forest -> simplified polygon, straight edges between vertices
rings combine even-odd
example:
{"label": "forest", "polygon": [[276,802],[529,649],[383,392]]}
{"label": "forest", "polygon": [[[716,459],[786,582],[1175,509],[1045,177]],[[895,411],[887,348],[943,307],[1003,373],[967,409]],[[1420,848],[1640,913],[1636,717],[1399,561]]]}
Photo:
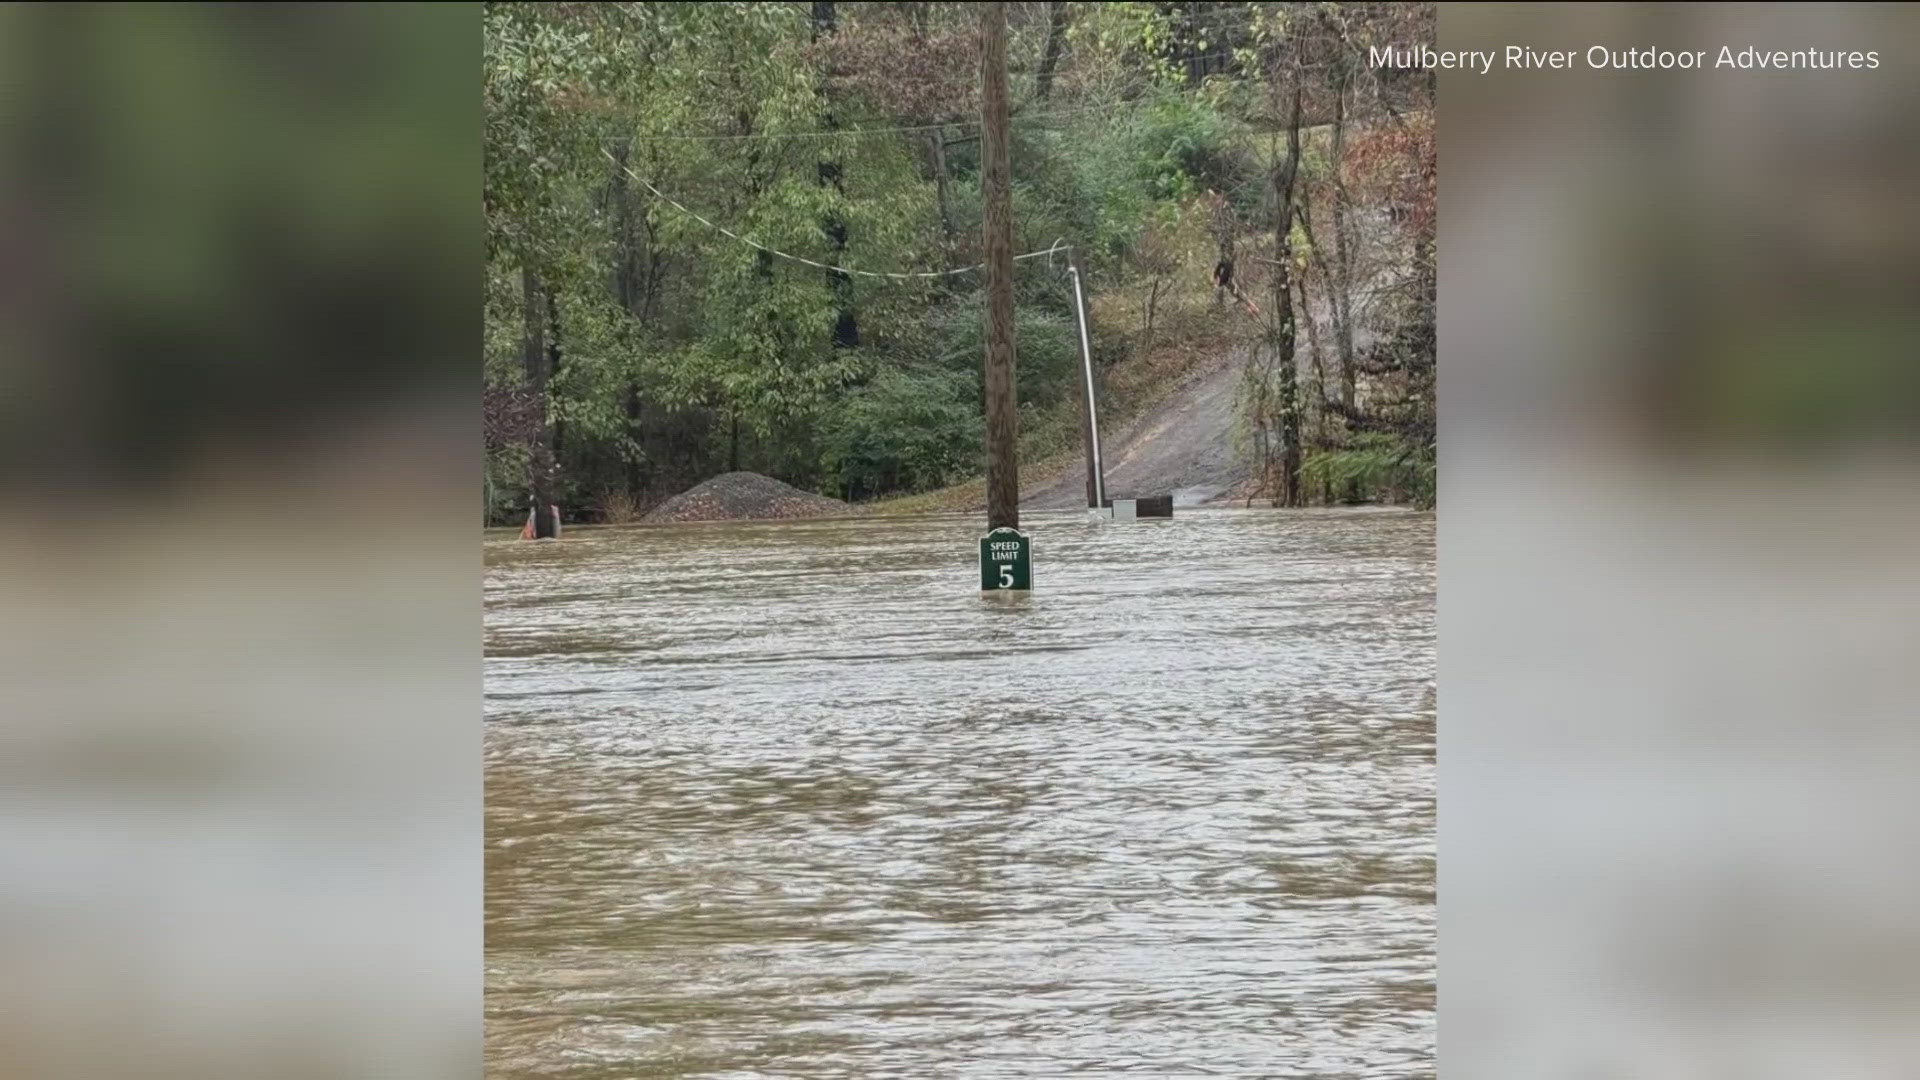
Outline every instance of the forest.
{"label": "forest", "polygon": [[[669,496],[718,473],[745,469],[860,504],[944,490],[981,475],[983,455],[981,234],[978,21],[970,3],[806,3],[493,3],[485,5],[485,509],[488,523],[519,523],[531,505],[557,505],[568,521],[628,522]],[[1123,419],[1170,392],[1194,365],[1229,356],[1239,369],[1231,443],[1253,479],[1234,496],[1279,506],[1384,502],[1434,504],[1435,151],[1432,74],[1367,67],[1369,48],[1431,43],[1434,17],[1430,3],[1009,3],[1015,252],[1019,413],[1021,467],[1080,455],[1079,344],[1062,250],[1070,244],[1085,277],[1103,424]]]}

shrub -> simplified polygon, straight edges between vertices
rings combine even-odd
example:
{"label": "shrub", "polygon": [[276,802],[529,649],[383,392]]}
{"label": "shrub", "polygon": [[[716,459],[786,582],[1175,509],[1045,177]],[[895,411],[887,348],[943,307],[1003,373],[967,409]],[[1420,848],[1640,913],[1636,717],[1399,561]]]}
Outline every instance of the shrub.
{"label": "shrub", "polygon": [[1369,433],[1358,436],[1351,447],[1309,450],[1300,468],[1302,481],[1308,488],[1323,487],[1335,491],[1353,491],[1363,499],[1391,502],[1410,502],[1423,507],[1432,507],[1435,497],[1435,462],[1432,451],[1383,433]]}
{"label": "shrub", "polygon": [[[1074,392],[1080,364],[1077,326],[1071,317],[1028,308],[1016,310],[1016,387],[1020,405],[1045,410]],[[943,321],[940,348],[941,366],[946,371],[965,374],[971,387],[971,400],[976,416],[983,411],[984,320],[978,303],[956,306]]]}
{"label": "shrub", "polygon": [[933,369],[911,370],[888,368],[848,396],[843,407],[833,413],[822,434],[822,468],[842,496],[852,501],[896,492],[932,489],[969,475],[979,467],[984,435],[977,402],[977,389],[957,372]]}

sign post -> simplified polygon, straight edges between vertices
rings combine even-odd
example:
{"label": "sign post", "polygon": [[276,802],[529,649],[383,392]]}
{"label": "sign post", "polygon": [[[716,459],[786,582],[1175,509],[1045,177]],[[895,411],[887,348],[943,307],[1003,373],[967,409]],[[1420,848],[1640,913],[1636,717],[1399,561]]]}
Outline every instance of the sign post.
{"label": "sign post", "polygon": [[1030,537],[1014,528],[1002,527],[993,529],[980,539],[981,590],[987,592],[1006,590],[1031,591],[1031,560]]}

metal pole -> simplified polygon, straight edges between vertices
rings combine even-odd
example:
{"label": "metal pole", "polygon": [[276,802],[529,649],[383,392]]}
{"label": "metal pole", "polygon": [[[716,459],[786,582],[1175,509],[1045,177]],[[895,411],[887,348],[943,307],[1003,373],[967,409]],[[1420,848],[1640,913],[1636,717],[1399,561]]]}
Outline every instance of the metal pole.
{"label": "metal pole", "polygon": [[1085,387],[1087,443],[1090,480],[1090,508],[1098,509],[1105,504],[1103,460],[1098,426],[1094,376],[1082,283],[1076,254],[1069,249],[1069,271],[1073,284],[1075,307],[1083,364]]}

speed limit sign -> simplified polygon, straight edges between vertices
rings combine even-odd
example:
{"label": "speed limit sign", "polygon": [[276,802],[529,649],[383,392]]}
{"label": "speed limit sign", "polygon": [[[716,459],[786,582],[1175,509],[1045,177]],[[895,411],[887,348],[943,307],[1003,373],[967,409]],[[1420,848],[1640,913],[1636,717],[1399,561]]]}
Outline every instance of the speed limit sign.
{"label": "speed limit sign", "polygon": [[980,539],[981,591],[1015,590],[1026,591],[1031,589],[1030,539],[1026,534],[1009,527],[1001,527],[991,531]]}

